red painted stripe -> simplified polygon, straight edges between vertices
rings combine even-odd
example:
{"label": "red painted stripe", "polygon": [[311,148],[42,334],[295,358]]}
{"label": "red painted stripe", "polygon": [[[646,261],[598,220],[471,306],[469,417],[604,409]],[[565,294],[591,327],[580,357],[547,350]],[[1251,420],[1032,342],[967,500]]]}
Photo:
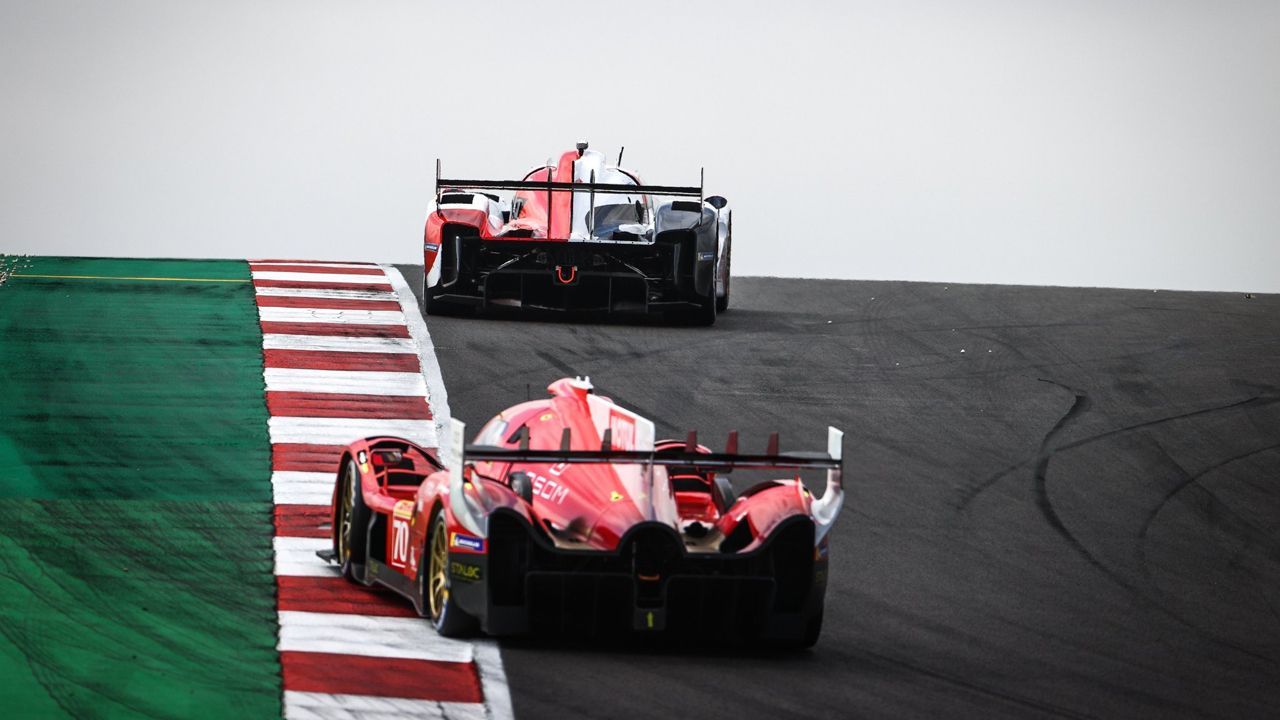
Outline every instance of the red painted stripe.
{"label": "red painted stripe", "polygon": [[281,296],[257,295],[256,302],[259,307],[285,307],[323,309],[399,310],[402,308],[397,300],[376,300]]}
{"label": "red painted stripe", "polygon": [[274,523],[277,536],[323,538],[331,537],[332,509],[327,505],[277,504],[274,509]]}
{"label": "red painted stripe", "polygon": [[265,366],[276,368],[404,372],[419,372],[421,368],[417,355],[393,353],[360,353],[332,351],[289,350],[269,349],[264,351]]}
{"label": "red painted stripe", "polygon": [[336,575],[331,577],[302,577],[278,576],[278,608],[282,611],[298,611],[392,617],[418,617],[411,602],[387,590],[358,586]]}
{"label": "red painted stripe", "polygon": [[339,268],[306,264],[264,263],[250,263],[251,271],[297,272],[333,274],[376,275],[386,275],[381,268],[375,266],[358,268],[346,267]]}
{"label": "red painted stripe", "polygon": [[389,337],[406,338],[410,337],[407,327],[403,325],[377,325],[328,323],[263,321],[261,325],[263,333],[303,335],[367,337]]}
{"label": "red painted stripe", "polygon": [[425,398],[409,396],[388,396],[281,391],[267,391],[266,398],[269,414],[278,417],[369,418],[390,419],[417,419],[426,420],[432,417]]}
{"label": "red painted stripe", "polygon": [[284,689],[294,691],[381,696],[449,702],[483,702],[483,695],[475,663],[464,663],[396,658],[386,658],[336,654],[281,651],[280,655]]}
{"label": "red painted stripe", "polygon": [[309,264],[317,263],[346,264],[350,264],[361,265],[371,267],[377,267],[377,264],[358,261],[335,260],[296,259],[262,258],[260,259],[251,259],[246,262],[252,264]]}
{"label": "red painted stripe", "polygon": [[276,280],[254,279],[253,283],[255,287],[268,287],[339,290],[363,290],[368,291],[391,292],[392,288],[390,284],[376,284],[329,282],[311,282],[288,280]]}
{"label": "red painted stripe", "polygon": [[287,444],[272,444],[272,470],[315,472],[337,472],[342,452],[347,448],[341,445]]}

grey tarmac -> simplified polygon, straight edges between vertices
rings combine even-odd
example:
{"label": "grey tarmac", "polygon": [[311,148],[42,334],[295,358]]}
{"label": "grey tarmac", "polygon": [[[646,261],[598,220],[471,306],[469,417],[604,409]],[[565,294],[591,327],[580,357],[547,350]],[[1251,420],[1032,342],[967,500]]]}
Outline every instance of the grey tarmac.
{"label": "grey tarmac", "polygon": [[[739,429],[745,449],[780,430],[784,449],[821,449],[827,424],[846,429],[846,506],[834,532],[824,632],[813,651],[778,654],[503,640],[502,651],[518,718],[1103,717],[1275,717],[1280,707],[1280,295],[751,278],[734,278],[732,307],[710,328],[671,327],[644,321],[535,318],[428,318],[454,413],[474,427],[562,375],[590,375],[599,391],[654,419],[661,435],[680,437],[695,427],[708,445]],[[417,287],[422,268],[404,266],[405,278]]]}

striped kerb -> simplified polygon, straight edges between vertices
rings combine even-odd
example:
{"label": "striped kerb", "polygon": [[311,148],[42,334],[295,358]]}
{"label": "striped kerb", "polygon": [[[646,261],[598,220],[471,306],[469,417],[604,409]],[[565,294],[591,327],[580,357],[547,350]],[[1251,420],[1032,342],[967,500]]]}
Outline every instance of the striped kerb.
{"label": "striped kerb", "polygon": [[469,642],[442,638],[403,599],[381,590],[357,586],[342,579],[316,552],[330,547],[331,500],[341,451],[352,440],[373,435],[401,436],[429,448],[437,447],[437,415],[448,415],[443,396],[433,408],[428,379],[438,383],[439,371],[414,298],[396,269],[361,263],[313,263],[302,261],[252,261],[250,266],[263,336],[264,377],[271,443],[280,652],[286,717],[509,717],[510,703],[496,647],[487,641]]}

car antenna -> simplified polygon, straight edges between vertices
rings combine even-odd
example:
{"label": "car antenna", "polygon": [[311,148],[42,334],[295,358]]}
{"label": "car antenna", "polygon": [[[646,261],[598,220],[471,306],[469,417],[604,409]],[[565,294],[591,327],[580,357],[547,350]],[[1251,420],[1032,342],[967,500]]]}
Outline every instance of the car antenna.
{"label": "car antenna", "polygon": [[596,174],[593,168],[590,174],[590,180],[589,201],[587,213],[588,235],[589,238],[594,238],[594,198],[595,192]]}
{"label": "car antenna", "polygon": [[621,167],[622,160],[625,149],[625,146],[620,146],[620,150],[618,155],[618,159],[615,167]]}
{"label": "car antenna", "polygon": [[437,210],[437,214],[442,218],[444,218],[443,212],[440,208],[440,202],[442,198],[442,194],[439,183],[441,175],[441,159],[436,157],[435,195]]}

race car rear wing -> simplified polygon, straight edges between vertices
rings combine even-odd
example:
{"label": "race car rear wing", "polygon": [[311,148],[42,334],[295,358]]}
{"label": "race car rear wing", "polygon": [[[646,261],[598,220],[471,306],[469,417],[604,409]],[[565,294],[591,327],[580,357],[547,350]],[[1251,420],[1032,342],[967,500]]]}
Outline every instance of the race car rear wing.
{"label": "race car rear wing", "polygon": [[595,207],[594,195],[599,194],[654,195],[674,197],[697,197],[700,207],[704,198],[704,188],[705,172],[700,170],[700,186],[647,185],[595,182],[595,175],[593,170],[590,182],[539,181],[519,180],[490,180],[442,178],[440,159],[436,160],[436,172],[435,200],[438,209],[447,190],[528,190],[545,191],[547,195],[547,227],[551,228],[551,218],[554,207],[552,200],[553,191],[587,192],[590,196],[589,207]]}
{"label": "race car rear wing", "polygon": [[[560,449],[538,450],[528,448],[528,432],[523,427],[516,436],[520,446],[515,448],[465,444],[465,424],[452,418],[441,457],[450,474],[450,500],[452,512],[474,533],[486,535],[478,508],[471,506],[464,492],[464,468],[468,462],[482,461],[538,463],[621,464],[691,467],[722,472],[738,469],[827,469],[827,486],[822,497],[814,500],[811,509],[817,528],[817,539],[821,539],[829,529],[840,509],[843,499],[842,463],[843,431],[829,426],[827,452],[779,452],[778,433],[771,434],[766,451],[762,454],[738,453],[738,432],[731,432],[724,453],[699,453],[696,432],[689,432],[684,448],[678,451],[616,450],[611,447],[611,430],[606,430],[599,450],[572,450],[570,433],[567,428],[563,431]],[[483,483],[475,483],[478,494],[484,495]]]}
{"label": "race car rear wing", "polygon": [[443,189],[534,190],[588,192],[604,194],[642,194],[681,197],[694,197],[703,198],[703,178],[700,177],[700,186],[645,185],[614,183],[513,180],[493,180],[442,178],[440,159],[436,161],[436,195],[438,201]]}

